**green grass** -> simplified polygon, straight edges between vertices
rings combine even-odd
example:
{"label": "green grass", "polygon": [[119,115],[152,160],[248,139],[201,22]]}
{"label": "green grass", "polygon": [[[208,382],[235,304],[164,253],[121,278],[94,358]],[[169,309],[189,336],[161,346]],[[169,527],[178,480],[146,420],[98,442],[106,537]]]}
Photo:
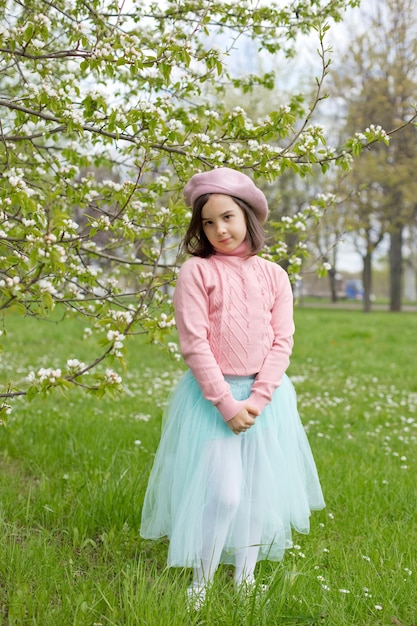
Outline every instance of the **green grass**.
{"label": "green grass", "polygon": [[[130,366],[124,377],[128,392],[121,398],[100,400],[77,392],[31,401],[17,400],[7,428],[0,428],[0,624],[49,626],[218,625],[255,626],[286,625],[365,626],[414,626],[417,622],[417,530],[416,519],[417,361],[416,356],[417,314],[309,309],[296,310],[296,344],[289,372],[298,392],[300,413],[316,459],[327,504],[326,510],[312,515],[310,536],[294,535],[296,544],[281,564],[261,563],[257,579],[270,585],[267,595],[244,598],[235,593],[228,568],[220,569],[206,607],[197,614],[187,614],[184,598],[191,571],[165,568],[167,541],[143,541],[139,536],[141,503],[159,436],[162,410],[171,386],[180,375],[182,367],[139,339],[130,351]],[[86,360],[90,346],[81,340],[82,326],[70,320],[59,325],[12,317],[4,343],[13,350],[0,355],[0,377],[24,377],[29,370],[40,366],[61,365],[69,355]]]}

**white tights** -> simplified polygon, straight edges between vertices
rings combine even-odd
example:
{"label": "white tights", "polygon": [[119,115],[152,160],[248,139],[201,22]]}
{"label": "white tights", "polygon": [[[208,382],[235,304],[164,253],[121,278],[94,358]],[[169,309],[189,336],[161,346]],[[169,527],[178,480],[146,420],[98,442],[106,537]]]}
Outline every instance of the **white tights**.
{"label": "white tights", "polygon": [[[251,506],[252,514],[248,520],[248,511],[241,505],[242,497],[245,487],[243,479],[241,449],[244,444],[243,436],[211,441],[208,452],[209,456],[209,476],[207,488],[207,502],[203,517],[202,539],[203,543],[201,566],[194,568],[194,585],[206,585],[211,582],[218,567],[224,546],[232,525],[234,535],[239,537],[239,543],[243,546],[235,551],[235,580],[237,584],[247,581],[252,581],[259,550],[259,544],[261,537],[261,520],[257,519],[257,508],[252,501]],[[244,480],[256,481],[256,471],[252,471]]]}

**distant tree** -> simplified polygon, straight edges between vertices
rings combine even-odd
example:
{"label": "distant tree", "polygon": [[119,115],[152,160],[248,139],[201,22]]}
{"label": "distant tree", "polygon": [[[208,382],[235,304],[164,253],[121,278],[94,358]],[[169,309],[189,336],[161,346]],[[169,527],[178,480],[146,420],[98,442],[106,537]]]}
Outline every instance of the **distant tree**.
{"label": "distant tree", "polygon": [[403,229],[415,216],[414,208],[417,185],[415,174],[417,166],[417,135],[414,126],[403,123],[415,116],[417,83],[417,10],[412,0],[366,1],[361,7],[361,22],[356,33],[350,41],[349,51],[333,75],[339,99],[346,104],[346,133],[350,133],[351,129],[376,124],[386,128],[401,128],[391,139],[389,148],[380,145],[363,152],[353,166],[351,175],[346,182],[358,192],[350,195],[349,210],[349,227],[357,233],[358,246],[364,259],[363,275],[365,291],[365,311],[371,308],[372,272],[372,255],[387,233],[390,238],[390,307],[393,311],[401,309]]}
{"label": "distant tree", "polygon": [[[409,300],[413,302],[417,302],[417,225],[416,221],[407,228],[406,227],[404,241],[405,239],[405,251],[404,258],[405,262],[404,283],[404,296]],[[415,208],[417,214],[417,203]]]}

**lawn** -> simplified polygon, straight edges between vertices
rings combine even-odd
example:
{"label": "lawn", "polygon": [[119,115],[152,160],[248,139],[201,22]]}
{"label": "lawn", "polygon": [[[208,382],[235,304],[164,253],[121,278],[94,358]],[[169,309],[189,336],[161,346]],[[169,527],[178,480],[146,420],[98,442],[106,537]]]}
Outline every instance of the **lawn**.
{"label": "lawn", "polygon": [[[143,541],[139,536],[141,503],[158,440],[163,409],[169,390],[182,373],[183,366],[138,338],[131,347],[129,369],[123,374],[126,391],[120,399],[97,398],[76,392],[31,401],[17,400],[7,427],[0,428],[0,626],[131,626],[234,625],[415,626],[417,622],[417,488],[416,484],[417,440],[417,315],[304,308],[296,310],[296,344],[289,372],[298,393],[300,413],[316,459],[327,504],[326,509],[312,515],[310,536],[293,534],[295,544],[281,564],[260,563],[257,580],[270,586],[267,593],[244,598],[235,592],[228,567],[220,569],[206,606],[198,613],[187,613],[184,594],[190,578],[190,570],[165,569],[167,541]],[[14,351],[0,354],[0,378],[24,378],[30,369],[60,365],[70,356],[86,360],[91,345],[81,339],[83,325],[70,319],[58,325],[15,317],[8,321],[8,333],[2,343]]]}

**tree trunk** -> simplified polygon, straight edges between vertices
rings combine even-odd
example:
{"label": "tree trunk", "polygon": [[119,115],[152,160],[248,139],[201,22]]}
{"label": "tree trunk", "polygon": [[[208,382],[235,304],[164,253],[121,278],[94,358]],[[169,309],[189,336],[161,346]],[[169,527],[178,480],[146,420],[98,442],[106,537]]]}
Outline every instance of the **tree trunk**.
{"label": "tree trunk", "polygon": [[337,289],[336,276],[336,272],[334,268],[331,268],[328,272],[330,290],[331,298],[331,302],[335,304],[338,300]]}
{"label": "tree trunk", "polygon": [[389,254],[390,276],[390,311],[401,311],[402,297],[402,255],[403,233],[403,225],[398,223],[396,230],[391,233],[391,238]]}
{"label": "tree trunk", "polygon": [[363,259],[363,268],[362,275],[363,279],[364,295],[363,308],[364,312],[371,312],[371,304],[372,282],[372,253],[368,250],[366,254]]}

